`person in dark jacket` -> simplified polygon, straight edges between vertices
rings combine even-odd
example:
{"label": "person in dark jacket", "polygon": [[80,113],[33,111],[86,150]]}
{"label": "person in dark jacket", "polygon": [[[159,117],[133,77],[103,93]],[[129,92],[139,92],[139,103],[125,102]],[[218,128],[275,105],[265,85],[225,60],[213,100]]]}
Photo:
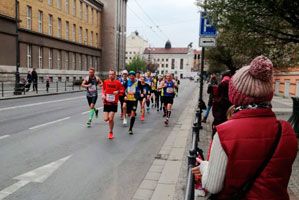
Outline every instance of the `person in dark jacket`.
{"label": "person in dark jacket", "polygon": [[218,87],[213,89],[213,100],[212,111],[214,119],[213,123],[212,124],[213,129],[212,132],[212,137],[213,137],[216,131],[216,126],[226,121],[227,121],[227,112],[231,105],[232,105],[229,100],[228,92],[229,88],[229,83],[232,75],[231,72],[227,72],[222,75],[222,79],[220,85],[219,83]]}
{"label": "person in dark jacket", "polygon": [[203,124],[204,122],[205,124],[208,117],[213,104],[214,95],[213,94],[213,89],[214,91],[215,87],[219,87],[217,86],[218,82],[217,84],[217,79],[215,74],[212,74],[210,81],[210,84],[208,86],[207,92],[209,95],[208,106],[206,110],[205,114],[202,120]]}
{"label": "person in dark jacket", "polygon": [[31,71],[28,71],[27,76],[27,82],[25,86],[26,87],[26,91],[27,93],[30,89],[30,88],[32,81],[32,76]]}
{"label": "person in dark jacket", "polygon": [[35,69],[36,68],[33,68],[32,73],[32,77],[33,87],[33,91],[37,91],[35,92],[38,93],[38,75]]}

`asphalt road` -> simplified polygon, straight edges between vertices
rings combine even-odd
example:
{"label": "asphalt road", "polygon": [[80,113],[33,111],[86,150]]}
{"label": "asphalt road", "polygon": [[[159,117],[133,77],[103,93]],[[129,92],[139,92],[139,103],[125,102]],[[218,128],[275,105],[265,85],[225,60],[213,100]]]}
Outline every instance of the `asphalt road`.
{"label": "asphalt road", "polygon": [[[146,120],[143,124],[137,119],[135,125],[133,137],[127,133],[128,128],[122,126],[118,113],[116,117],[115,132],[115,138],[112,142],[107,139],[108,126],[103,120],[101,111],[99,118],[94,121],[91,128],[86,128],[87,114],[88,107],[84,93],[80,93],[0,101],[0,200],[102,200],[118,199],[122,200],[131,199],[134,193],[150,167],[155,157],[168,135],[176,124],[180,114],[184,108],[184,102],[188,101],[193,92],[198,92],[196,84],[188,81],[182,81],[179,97],[175,101],[174,108],[169,127],[164,127],[161,114],[154,110],[146,116]],[[97,107],[102,107],[102,103],[98,101]]]}

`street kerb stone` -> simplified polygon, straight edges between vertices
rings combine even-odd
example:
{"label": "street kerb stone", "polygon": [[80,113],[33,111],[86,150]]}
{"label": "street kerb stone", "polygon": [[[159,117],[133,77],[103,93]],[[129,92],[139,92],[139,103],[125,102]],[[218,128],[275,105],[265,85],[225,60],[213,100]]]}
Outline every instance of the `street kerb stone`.
{"label": "street kerb stone", "polygon": [[138,189],[133,198],[134,199],[143,200],[147,200],[151,199],[153,192],[153,190],[141,189],[142,188]]}
{"label": "street kerb stone", "polygon": [[159,181],[149,180],[143,180],[143,182],[141,184],[139,188],[141,189],[145,189],[154,191],[157,186],[158,182]]}
{"label": "street kerb stone", "polygon": [[161,184],[176,184],[178,179],[179,174],[181,166],[181,161],[172,161],[168,160],[165,165],[159,180],[160,185]]}
{"label": "street kerb stone", "polygon": [[174,195],[175,191],[175,185],[163,184],[161,184],[159,183],[156,188],[151,199],[152,200],[173,200]]}
{"label": "street kerb stone", "polygon": [[146,176],[145,175],[145,180],[151,180],[158,181],[161,175],[161,173],[155,172],[148,172]]}
{"label": "street kerb stone", "polygon": [[152,165],[150,169],[149,168],[149,172],[154,172],[161,173],[164,167],[164,165],[162,166],[158,166]]}
{"label": "street kerb stone", "polygon": [[172,150],[169,156],[168,160],[175,161],[181,161],[183,158],[185,152],[185,148],[183,147],[179,147],[177,148],[172,148]]}

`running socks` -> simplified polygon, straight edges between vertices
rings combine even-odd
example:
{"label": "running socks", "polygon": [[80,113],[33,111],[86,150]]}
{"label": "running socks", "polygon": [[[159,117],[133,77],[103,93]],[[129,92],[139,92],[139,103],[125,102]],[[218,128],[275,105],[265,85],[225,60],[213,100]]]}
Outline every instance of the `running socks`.
{"label": "running socks", "polygon": [[168,110],[167,113],[167,118],[170,118],[171,114],[171,110]]}
{"label": "running socks", "polygon": [[129,132],[130,130],[131,132],[134,125],[135,121],[135,117],[131,117],[130,124]]}
{"label": "running socks", "polygon": [[95,112],[95,109],[91,109],[89,112],[89,119],[92,120],[94,116]]}

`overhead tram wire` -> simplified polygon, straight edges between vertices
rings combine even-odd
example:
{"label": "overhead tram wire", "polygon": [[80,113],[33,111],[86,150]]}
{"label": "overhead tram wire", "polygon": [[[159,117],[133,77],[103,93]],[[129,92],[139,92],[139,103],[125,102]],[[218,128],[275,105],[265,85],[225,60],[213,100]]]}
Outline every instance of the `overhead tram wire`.
{"label": "overhead tram wire", "polygon": [[155,30],[153,30],[152,26],[148,25],[148,23],[143,20],[134,10],[133,12],[133,8],[132,10],[128,5],[129,12],[130,10],[140,21],[146,25],[146,27],[148,27],[152,32],[156,34],[156,35],[160,40],[164,42],[165,40],[158,34],[157,33]]}
{"label": "overhead tram wire", "polygon": [[165,35],[166,39],[169,39],[169,36],[164,33],[164,32],[160,27],[147,13],[142,7],[137,0],[135,0],[136,5],[138,6],[145,15],[152,23],[163,35],[164,37]]}

